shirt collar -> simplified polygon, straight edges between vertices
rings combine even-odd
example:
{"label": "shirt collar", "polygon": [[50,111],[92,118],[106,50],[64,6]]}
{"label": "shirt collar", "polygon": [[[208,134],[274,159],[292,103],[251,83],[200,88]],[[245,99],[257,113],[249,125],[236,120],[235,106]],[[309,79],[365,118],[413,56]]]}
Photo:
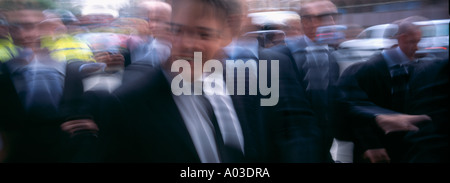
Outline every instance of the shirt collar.
{"label": "shirt collar", "polygon": [[401,51],[400,47],[396,47],[396,48],[384,50],[383,49],[382,54],[385,59],[387,63],[389,68],[399,64],[402,65],[410,63],[412,61]]}

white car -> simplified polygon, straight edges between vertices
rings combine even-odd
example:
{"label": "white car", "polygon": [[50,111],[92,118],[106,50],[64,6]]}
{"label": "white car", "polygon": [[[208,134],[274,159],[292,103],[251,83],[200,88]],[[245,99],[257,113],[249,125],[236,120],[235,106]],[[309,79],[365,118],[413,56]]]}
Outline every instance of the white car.
{"label": "white car", "polygon": [[338,48],[339,53],[342,54],[344,61],[364,61],[374,54],[382,51],[383,49],[390,48],[397,44],[397,40],[393,38],[398,29],[396,25],[390,24],[384,24],[372,26],[364,30],[358,35],[356,39],[345,41],[340,44]]}
{"label": "white car", "polygon": [[421,26],[422,32],[422,38],[418,45],[419,49],[416,54],[420,56],[426,56],[431,59],[437,57],[444,58],[448,58],[449,40],[449,25],[450,19],[445,19],[443,20],[435,20],[415,22],[415,24]]}
{"label": "white car", "polygon": [[[384,49],[390,48],[398,44],[396,39],[394,37],[398,29],[397,25],[391,24],[383,24],[372,26],[364,30],[358,35],[356,39],[346,41],[341,43],[338,48],[338,53],[336,53],[342,61],[365,61],[374,54],[380,52]],[[419,25],[422,31],[422,39],[418,45],[419,49],[417,52],[418,57],[424,57],[426,56],[431,59],[438,57],[448,57],[449,39],[449,25],[450,19],[445,19],[443,20],[433,20],[414,22],[414,24]]]}

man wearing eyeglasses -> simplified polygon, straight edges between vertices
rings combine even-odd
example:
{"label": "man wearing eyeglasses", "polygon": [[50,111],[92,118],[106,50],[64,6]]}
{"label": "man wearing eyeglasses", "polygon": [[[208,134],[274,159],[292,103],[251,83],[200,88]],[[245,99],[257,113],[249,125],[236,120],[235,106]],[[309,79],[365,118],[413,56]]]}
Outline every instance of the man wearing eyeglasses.
{"label": "man wearing eyeglasses", "polygon": [[[332,162],[331,156],[329,151],[333,140],[331,129],[331,114],[332,109],[331,102],[333,98],[333,87],[339,75],[339,67],[331,53],[330,47],[333,40],[328,38],[324,39],[318,36],[318,30],[321,27],[328,27],[333,28],[337,17],[337,8],[331,1],[314,1],[305,3],[301,7],[299,13],[304,34],[300,36],[286,38],[286,47],[281,47],[277,50],[290,56],[293,62],[295,72],[299,81],[306,90],[306,94],[318,120],[318,124],[320,128],[321,139],[316,148],[320,150],[321,162]],[[333,36],[329,37],[334,39]]]}
{"label": "man wearing eyeglasses", "polygon": [[303,31],[305,35],[310,41],[314,41],[316,37],[316,32],[318,27],[323,26],[335,25],[337,16],[337,8],[332,2],[328,1],[314,1],[316,2],[307,3],[302,6],[299,13],[301,17],[301,23],[303,27]]}

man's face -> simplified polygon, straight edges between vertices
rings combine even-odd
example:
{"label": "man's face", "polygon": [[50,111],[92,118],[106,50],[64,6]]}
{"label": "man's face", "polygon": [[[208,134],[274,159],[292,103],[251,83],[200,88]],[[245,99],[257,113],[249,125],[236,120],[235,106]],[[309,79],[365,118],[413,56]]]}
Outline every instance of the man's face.
{"label": "man's face", "polygon": [[152,32],[159,31],[165,28],[167,24],[166,23],[170,22],[171,17],[171,13],[170,10],[162,9],[163,8],[157,9],[156,7],[153,11],[149,11],[148,13],[149,23],[149,28]]}
{"label": "man's face", "polygon": [[413,59],[416,51],[418,50],[418,46],[417,46],[421,39],[421,37],[422,35],[420,30],[415,30],[417,31],[410,31],[406,33],[399,35],[398,42],[398,44],[403,53],[410,59]]}
{"label": "man's face", "polygon": [[330,2],[326,1],[324,2],[316,2],[310,3],[306,5],[303,7],[303,11],[301,14],[301,21],[304,33],[308,37],[312,40],[314,40],[316,35],[316,31],[318,27],[323,26],[333,25],[337,24],[335,23],[337,16],[337,11],[336,7]]}
{"label": "man's face", "polygon": [[23,47],[31,48],[35,48],[39,46],[39,40],[40,36],[39,23],[45,19],[45,18],[42,12],[38,10],[19,10],[15,11],[5,12],[10,26],[10,33],[15,45]]}
{"label": "man's face", "polygon": [[182,2],[176,5],[182,7],[172,13],[172,35],[173,33],[172,41],[171,60],[172,62],[179,59],[183,59],[188,61],[191,63],[191,67],[193,70],[194,52],[202,52],[202,59],[203,63],[214,58],[217,53],[222,47],[222,39],[220,35],[220,31],[223,26],[219,20],[213,15],[210,8],[202,4],[194,3],[190,3],[187,1],[179,1]]}
{"label": "man's face", "polygon": [[41,32],[41,36],[48,36],[52,37],[57,35],[62,34],[66,32],[66,28],[62,21],[59,19],[58,19],[54,18],[56,19],[51,19],[43,21],[39,26],[40,32]]}

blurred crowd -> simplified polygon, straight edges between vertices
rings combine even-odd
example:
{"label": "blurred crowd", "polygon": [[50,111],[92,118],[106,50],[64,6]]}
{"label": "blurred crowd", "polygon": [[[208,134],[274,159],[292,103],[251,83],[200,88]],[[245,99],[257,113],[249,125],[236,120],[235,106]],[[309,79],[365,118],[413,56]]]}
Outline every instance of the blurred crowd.
{"label": "blurred crowd", "polygon": [[[449,163],[448,93],[448,19],[440,36],[429,33],[443,28],[421,16],[403,17],[384,25],[383,45],[378,47],[379,41],[363,38],[371,32],[358,25],[338,25],[338,8],[330,1],[322,0],[304,2],[297,12],[278,12],[250,13],[244,0],[173,0],[168,2],[153,0],[138,1],[131,15],[123,16],[116,11],[95,6],[87,8],[76,14],[66,9],[51,9],[45,0],[0,0],[0,162],[162,162],[207,163],[253,162],[310,163]],[[194,52],[202,52],[202,63],[214,59],[223,64],[224,73],[232,71],[232,75],[215,75],[204,70],[202,76],[190,75],[181,78],[183,87],[212,78],[217,82],[213,87],[225,87],[236,91],[244,83],[246,95],[229,95],[223,94],[173,95],[173,80],[180,80],[179,73],[192,69],[195,73]],[[260,106],[260,100],[268,98],[261,87],[278,87],[278,103],[273,106]],[[256,79],[261,93],[254,94],[249,87]],[[177,59],[186,61],[181,70],[174,69],[173,64]],[[263,83],[265,74],[275,75],[276,80]],[[261,60],[268,61],[268,70],[261,70]],[[235,69],[246,71],[244,76],[234,73]],[[228,65],[230,60],[237,63],[234,69]],[[437,44],[444,38],[447,44]]]}

